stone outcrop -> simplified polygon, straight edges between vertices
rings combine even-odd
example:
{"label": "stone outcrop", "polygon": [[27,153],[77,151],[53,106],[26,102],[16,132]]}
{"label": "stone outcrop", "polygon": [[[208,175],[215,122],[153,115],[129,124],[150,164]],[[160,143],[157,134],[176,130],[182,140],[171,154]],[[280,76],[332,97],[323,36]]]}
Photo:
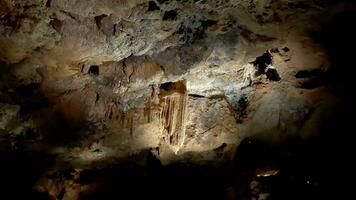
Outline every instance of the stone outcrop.
{"label": "stone outcrop", "polygon": [[[44,151],[56,156],[55,164],[48,169],[48,174],[69,168],[77,172],[85,169],[104,168],[112,164],[130,162],[130,157],[149,151],[163,165],[188,162],[201,165],[228,163],[234,159],[238,147],[245,138],[253,137],[272,142],[277,142],[290,137],[300,137],[307,140],[318,135],[323,123],[329,121],[341,99],[326,84],[331,66],[327,53],[314,39],[312,33],[320,30],[319,21],[315,20],[326,13],[338,14],[338,9],[328,2],[301,0],[179,0],[115,0],[0,0],[0,59],[1,63],[0,86],[0,149]],[[62,178],[54,180],[43,178],[38,182],[37,190],[46,191],[52,199],[78,199],[79,186],[75,181]]]}

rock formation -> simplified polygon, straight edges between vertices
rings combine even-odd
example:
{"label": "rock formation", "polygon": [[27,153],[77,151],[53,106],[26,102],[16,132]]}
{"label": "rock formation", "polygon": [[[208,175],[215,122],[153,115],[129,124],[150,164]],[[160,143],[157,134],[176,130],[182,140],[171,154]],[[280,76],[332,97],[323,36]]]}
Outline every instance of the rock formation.
{"label": "rock formation", "polygon": [[[103,186],[100,181],[95,180],[95,184],[81,184],[79,180],[85,170],[106,169],[112,165],[132,163],[140,165],[139,156],[150,157],[164,166],[185,163],[202,166],[229,166],[238,154],[240,143],[250,137],[270,143],[279,143],[294,137],[307,141],[319,137],[326,124],[330,123],[343,101],[343,95],[335,92],[335,79],[331,78],[334,70],[330,53],[322,44],[326,39],[315,35],[323,33],[323,24],[342,13],[353,13],[356,5],[347,2],[296,0],[106,0],[0,0],[0,150],[6,152],[44,152],[54,158],[33,183],[36,190],[48,194],[50,199],[76,200]],[[251,186],[255,191],[259,182],[254,181]],[[232,198],[242,197],[232,192]]]}

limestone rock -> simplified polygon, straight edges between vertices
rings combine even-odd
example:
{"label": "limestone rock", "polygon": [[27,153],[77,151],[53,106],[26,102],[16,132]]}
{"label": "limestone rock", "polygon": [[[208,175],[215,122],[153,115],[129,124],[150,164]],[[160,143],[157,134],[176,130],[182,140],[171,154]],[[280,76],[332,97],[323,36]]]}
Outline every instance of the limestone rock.
{"label": "limestone rock", "polygon": [[[292,137],[310,138],[319,134],[323,124],[329,121],[334,111],[332,107],[340,104],[338,94],[327,83],[333,73],[328,53],[316,41],[312,34],[321,28],[318,20],[334,9],[333,3],[307,0],[149,0],[24,0],[18,1],[0,0],[0,136],[16,135],[16,145],[28,151],[48,152],[56,157],[55,163],[46,171],[60,171],[64,169],[83,169],[104,168],[115,164],[126,163],[150,155],[164,165],[180,163],[190,163],[200,165],[231,163],[241,142],[247,137],[262,138],[270,142]],[[77,199],[81,189],[90,188],[59,177],[40,181],[38,190],[47,192],[52,199]],[[267,199],[270,193],[261,193],[258,199]],[[36,135],[30,139],[26,135]]]}
{"label": "limestone rock", "polygon": [[16,117],[17,119],[20,109],[21,108],[17,105],[12,105],[0,103],[0,117],[1,115],[0,122],[0,129],[3,131],[8,129],[12,127],[10,126],[13,126],[14,122],[16,122]]}

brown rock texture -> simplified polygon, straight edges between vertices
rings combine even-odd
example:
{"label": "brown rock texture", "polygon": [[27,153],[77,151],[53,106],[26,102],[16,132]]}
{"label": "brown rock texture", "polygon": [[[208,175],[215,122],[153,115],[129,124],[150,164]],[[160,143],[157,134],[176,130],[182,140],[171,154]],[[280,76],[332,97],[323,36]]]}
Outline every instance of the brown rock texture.
{"label": "brown rock texture", "polygon": [[[341,104],[340,96],[331,90],[327,82],[332,70],[328,53],[315,39],[312,34],[320,31],[324,15],[335,16],[340,12],[340,5],[327,1],[291,0],[153,0],[0,0],[0,62],[1,66],[0,83],[0,149],[47,152],[56,158],[34,187],[39,191],[48,193],[50,199],[80,199],[81,192],[85,194],[101,185],[79,184],[76,177],[81,171],[107,167],[114,164],[136,162],[131,160],[147,152],[164,165],[180,163],[191,163],[199,165],[223,165],[233,161],[243,140],[252,137],[273,143],[296,137],[305,140],[318,137],[324,124],[330,122],[337,106]],[[65,178],[61,170],[72,169],[70,178]],[[270,194],[261,195],[260,199],[267,199]]]}

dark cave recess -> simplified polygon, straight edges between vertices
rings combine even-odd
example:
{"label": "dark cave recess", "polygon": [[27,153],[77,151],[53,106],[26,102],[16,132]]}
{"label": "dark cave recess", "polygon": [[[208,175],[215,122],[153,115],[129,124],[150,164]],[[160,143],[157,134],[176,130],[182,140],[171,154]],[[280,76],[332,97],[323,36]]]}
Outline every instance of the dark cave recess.
{"label": "dark cave recess", "polygon": [[[116,165],[100,169],[83,170],[80,174],[80,178],[75,181],[80,185],[96,184],[99,186],[91,193],[81,195],[82,200],[122,198],[134,198],[177,199],[195,199],[199,198],[210,199],[246,199],[263,194],[268,194],[270,199],[280,200],[285,199],[317,199],[328,196],[326,188],[330,182],[325,175],[329,169],[324,167],[327,163],[327,159],[318,145],[295,139],[277,145],[254,139],[245,139],[241,144],[234,159],[234,163],[220,166],[202,166],[183,163],[166,166],[162,166],[158,160],[147,150],[137,156],[145,160],[145,165],[126,164]],[[28,198],[49,199],[46,195],[34,191],[31,187],[44,170],[56,159],[40,152],[23,152],[19,151],[11,152],[0,151],[3,162],[1,166],[1,174],[3,186],[3,197],[8,195],[14,199]],[[66,180],[70,180],[74,177],[70,175],[71,168],[57,173],[53,176],[49,176],[60,182]],[[271,176],[263,176],[259,177],[257,172],[267,168],[278,169],[278,174]],[[258,184],[258,189],[249,187],[253,182]],[[60,196],[64,196],[65,190],[61,191]]]}

